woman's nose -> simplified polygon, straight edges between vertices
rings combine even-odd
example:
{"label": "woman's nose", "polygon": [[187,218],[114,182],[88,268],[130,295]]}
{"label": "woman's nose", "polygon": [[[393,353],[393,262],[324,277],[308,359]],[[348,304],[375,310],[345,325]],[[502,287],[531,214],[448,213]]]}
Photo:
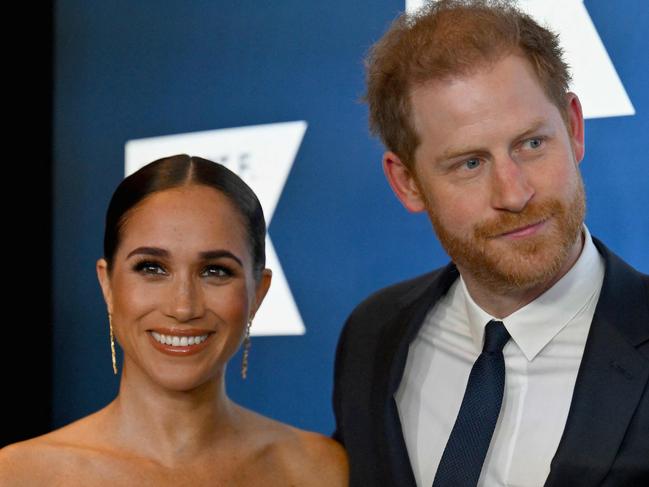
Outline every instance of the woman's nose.
{"label": "woman's nose", "polygon": [[201,316],[205,312],[203,291],[199,283],[187,276],[176,276],[171,286],[170,293],[167,304],[167,314],[173,317],[180,322],[186,322]]}

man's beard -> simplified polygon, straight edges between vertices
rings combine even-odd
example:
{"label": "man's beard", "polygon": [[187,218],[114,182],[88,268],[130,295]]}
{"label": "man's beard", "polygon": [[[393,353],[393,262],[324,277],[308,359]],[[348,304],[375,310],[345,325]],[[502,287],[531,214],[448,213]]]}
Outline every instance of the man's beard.
{"label": "man's beard", "polygon": [[[436,215],[427,198],[426,204],[433,227],[443,247],[456,265],[470,273],[481,285],[494,292],[504,294],[514,290],[524,290],[549,281],[560,271],[579,235],[585,214],[585,194],[581,177],[577,174],[577,186],[572,200],[566,204],[556,198],[537,203],[531,203],[520,213],[504,212],[496,218],[477,225],[473,228],[471,235],[463,236],[454,235],[444,226]],[[541,235],[535,235],[514,239],[501,238],[493,239],[498,235],[538,223],[547,219],[549,228],[542,229]]]}

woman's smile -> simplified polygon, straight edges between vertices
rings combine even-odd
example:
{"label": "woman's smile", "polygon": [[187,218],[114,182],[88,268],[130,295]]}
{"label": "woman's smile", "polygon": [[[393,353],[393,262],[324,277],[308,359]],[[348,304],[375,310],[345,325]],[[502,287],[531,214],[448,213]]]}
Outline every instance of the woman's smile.
{"label": "woman's smile", "polygon": [[154,330],[150,330],[146,332],[150,338],[151,343],[156,350],[169,355],[182,357],[195,354],[203,350],[209,345],[210,339],[214,332],[198,330],[176,330],[172,332],[163,333]]}

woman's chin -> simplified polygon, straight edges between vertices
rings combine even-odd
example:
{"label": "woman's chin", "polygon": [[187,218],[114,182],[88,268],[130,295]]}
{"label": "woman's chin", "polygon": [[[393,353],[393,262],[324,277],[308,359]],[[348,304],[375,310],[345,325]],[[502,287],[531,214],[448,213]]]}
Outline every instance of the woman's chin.
{"label": "woman's chin", "polygon": [[147,374],[150,380],[160,387],[171,392],[191,392],[209,387],[212,387],[218,384],[219,380],[223,375],[223,369],[213,370],[199,370],[188,367],[176,367],[172,368],[160,368]]}

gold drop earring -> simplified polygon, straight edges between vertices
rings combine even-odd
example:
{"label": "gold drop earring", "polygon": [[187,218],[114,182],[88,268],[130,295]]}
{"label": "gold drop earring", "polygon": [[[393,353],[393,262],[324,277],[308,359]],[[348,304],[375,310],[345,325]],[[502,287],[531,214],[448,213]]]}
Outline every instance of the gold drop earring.
{"label": "gold drop earring", "polygon": [[247,325],[245,338],[243,344],[243,353],[242,360],[241,373],[242,379],[247,379],[248,364],[249,356],[249,352],[251,345],[250,331],[253,319],[251,316]]}
{"label": "gold drop earring", "polygon": [[114,340],[114,335],[112,323],[112,316],[109,312],[109,321],[110,339],[111,353],[113,372],[114,370],[114,375],[117,375],[118,371],[117,370],[116,360],[116,356]]}

